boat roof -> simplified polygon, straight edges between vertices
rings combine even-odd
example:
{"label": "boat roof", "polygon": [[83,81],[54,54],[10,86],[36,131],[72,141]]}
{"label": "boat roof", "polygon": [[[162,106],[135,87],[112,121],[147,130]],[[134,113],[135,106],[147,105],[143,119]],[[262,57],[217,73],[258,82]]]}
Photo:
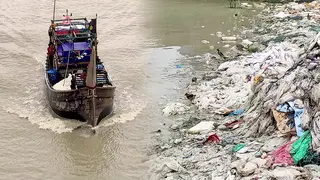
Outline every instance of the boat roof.
{"label": "boat roof", "polygon": [[55,31],[64,30],[75,29],[73,30],[80,29],[87,29],[89,28],[89,24],[88,20],[84,18],[78,19],[71,19],[70,17],[70,23],[65,23],[66,19],[58,20],[52,20],[52,24],[55,24]]}
{"label": "boat roof", "polygon": [[[71,24],[85,24],[89,24],[88,20],[85,18],[70,18],[71,22]],[[51,20],[52,25],[53,23],[57,25],[55,26],[69,26],[70,24],[66,24],[62,23],[66,20],[66,16],[64,19]]]}
{"label": "boat roof", "polygon": [[89,38],[93,36],[94,34],[93,32],[89,30],[90,22],[86,19],[88,18],[72,18],[69,16],[64,16],[64,18],[63,19],[51,20],[51,24],[55,24],[54,33],[55,31],[55,37],[54,39],[61,41],[69,40],[70,38],[68,37],[70,34],[71,33],[75,35],[73,38],[74,40],[77,39]]}

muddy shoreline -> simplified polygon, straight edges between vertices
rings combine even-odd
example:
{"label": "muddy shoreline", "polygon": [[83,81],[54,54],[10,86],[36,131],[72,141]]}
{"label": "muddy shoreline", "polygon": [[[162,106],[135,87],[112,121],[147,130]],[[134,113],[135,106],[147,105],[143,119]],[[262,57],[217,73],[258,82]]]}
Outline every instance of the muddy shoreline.
{"label": "muddy shoreline", "polygon": [[[305,110],[310,106],[304,98],[312,91],[312,86],[317,84],[311,79],[309,85],[302,85],[307,79],[300,78],[302,71],[314,76],[318,76],[318,59],[312,60],[307,56],[319,54],[313,49],[308,51],[317,37],[317,24],[319,20],[319,15],[316,11],[317,2],[313,2],[313,8],[307,3],[302,4],[292,3],[267,7],[259,15],[261,22],[251,29],[243,29],[242,42],[233,46],[227,54],[229,60],[223,62],[223,57],[208,53],[200,57],[194,57],[204,63],[207,68],[212,70],[205,72],[196,72],[197,76],[192,78],[186,90],[186,98],[169,104],[162,110],[165,116],[174,116],[175,122],[167,129],[172,133],[168,141],[159,138],[159,144],[154,147],[150,163],[150,179],[190,179],[194,180],[205,179],[219,180],[246,179],[279,179],[283,178],[294,179],[310,179],[318,177],[320,168],[317,164],[308,163],[302,167],[292,164],[287,164],[284,160],[279,163],[275,154],[276,150],[291,142],[296,142],[300,137],[299,132],[288,135],[279,130],[279,126],[270,111],[278,105],[291,100],[297,104],[301,101]],[[317,131],[309,124],[318,122],[316,118],[305,114],[302,119],[301,125],[304,133]],[[312,132],[313,142],[318,136]],[[316,151],[314,141],[311,150]],[[156,137],[162,137],[159,131]],[[296,87],[290,90],[290,85]],[[193,58],[186,57],[186,61]]]}

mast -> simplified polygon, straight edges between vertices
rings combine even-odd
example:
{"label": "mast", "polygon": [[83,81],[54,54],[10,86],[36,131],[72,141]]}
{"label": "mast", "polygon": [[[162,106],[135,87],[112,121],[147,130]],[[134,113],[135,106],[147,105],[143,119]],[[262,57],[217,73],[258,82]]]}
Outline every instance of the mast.
{"label": "mast", "polygon": [[95,30],[95,43],[96,53],[96,57],[98,55],[97,50],[97,30],[98,32],[97,25],[97,14],[96,12],[96,17]]}
{"label": "mast", "polygon": [[[92,112],[93,110],[92,115],[92,127],[94,127],[98,124],[97,123],[96,119],[95,114],[96,109],[95,104],[96,106],[95,101],[95,92],[96,88],[94,87],[95,88],[91,89],[92,95]],[[95,66],[94,68],[96,68],[96,51],[95,51],[94,58],[95,63],[93,63]],[[96,47],[96,39],[97,39],[95,35],[95,48],[94,46],[95,50],[98,49]],[[97,79],[96,78],[96,72],[94,71],[95,74],[93,74],[93,78]]]}
{"label": "mast", "polygon": [[56,4],[56,0],[54,0],[54,4],[53,15],[53,22],[55,20],[55,16]]}
{"label": "mast", "polygon": [[[93,122],[92,126],[94,127],[97,126],[97,123],[95,115],[96,115],[95,113],[96,109],[95,104],[96,106],[95,101],[95,96],[96,86],[94,86],[94,88],[92,90],[92,112],[93,110],[92,114]],[[96,69],[96,65],[97,49],[97,28],[96,30],[94,38],[95,37],[94,43],[95,42],[94,46],[95,50],[95,53],[93,57],[94,57],[94,62],[93,64],[95,65],[94,69]],[[94,73],[92,77],[93,77],[94,81],[96,81],[96,71],[94,71]],[[96,22],[97,20],[97,13],[96,15]],[[97,21],[95,25],[96,27],[97,25]]]}
{"label": "mast", "polygon": [[[74,52],[74,42],[72,41],[71,45],[72,49],[69,50],[68,54],[67,67],[66,67],[64,79],[63,85],[64,87],[67,76],[69,73],[68,72],[68,68],[70,60],[70,55],[71,51]],[[68,13],[68,9],[66,9],[66,14],[65,18],[67,18],[69,16]],[[70,23],[70,30],[72,31],[72,28],[71,27],[72,27]],[[70,35],[69,33],[71,39],[72,37],[71,38],[72,34]]]}
{"label": "mast", "polygon": [[[88,113],[90,113],[88,121],[88,125],[89,124],[93,127],[97,126],[96,111],[95,97],[96,97],[95,93],[96,87],[96,62],[97,52],[96,54],[97,46],[97,40],[96,31],[92,32],[94,39],[93,41],[95,41],[91,43],[92,49],[92,51],[89,65],[87,73],[86,84],[89,93],[88,94],[88,99],[90,98],[92,104],[89,104],[91,112]],[[95,22],[96,18],[95,20],[92,22]],[[95,23],[94,25],[91,26],[95,26]]]}

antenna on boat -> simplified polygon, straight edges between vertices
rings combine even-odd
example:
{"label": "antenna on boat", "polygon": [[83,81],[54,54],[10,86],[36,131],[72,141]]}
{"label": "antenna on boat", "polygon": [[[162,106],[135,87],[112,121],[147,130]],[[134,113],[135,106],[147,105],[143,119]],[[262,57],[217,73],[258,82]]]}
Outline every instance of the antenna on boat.
{"label": "antenna on boat", "polygon": [[98,32],[97,25],[97,14],[96,12],[96,17],[95,30],[95,44],[96,54],[97,52],[97,30]]}
{"label": "antenna on boat", "polygon": [[63,15],[63,17],[67,17],[68,15],[68,9],[66,9],[66,15]]}
{"label": "antenna on boat", "polygon": [[54,0],[54,4],[53,15],[53,22],[55,20],[55,16],[56,4],[56,0]]}
{"label": "antenna on boat", "polygon": [[97,33],[97,18],[98,16],[96,12],[96,14],[96,35]]}

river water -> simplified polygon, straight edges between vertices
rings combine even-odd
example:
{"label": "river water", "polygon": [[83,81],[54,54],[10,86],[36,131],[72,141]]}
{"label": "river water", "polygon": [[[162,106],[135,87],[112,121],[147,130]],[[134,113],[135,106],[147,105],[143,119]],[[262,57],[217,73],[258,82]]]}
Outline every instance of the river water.
{"label": "river water", "polygon": [[[166,124],[172,120],[162,116],[161,110],[167,102],[182,96],[181,85],[185,80],[185,76],[174,75],[178,72],[176,65],[181,63],[178,58],[184,55],[197,55],[211,51],[208,46],[220,47],[224,50],[223,45],[215,35],[217,31],[232,35],[237,33],[238,28],[247,23],[247,18],[252,14],[251,10],[238,10],[225,8],[229,5],[221,0],[130,0],[114,1],[110,0],[68,1],[57,0],[57,18],[61,18],[67,8],[76,17],[94,17],[98,12],[99,55],[106,64],[114,82],[117,86],[115,114],[108,119],[102,121],[97,130],[97,134],[93,135],[85,130],[71,132],[72,128],[78,126],[80,122],[63,119],[53,114],[47,104],[44,89],[44,63],[48,40],[47,31],[52,15],[53,3],[47,0],[16,0],[6,1],[2,0],[0,4],[0,87],[0,144],[1,148],[0,173],[1,179],[71,179],[144,179],[148,168],[147,162],[150,148],[155,142],[155,132],[159,129],[166,129]],[[201,40],[206,40],[210,43],[204,44]],[[242,15],[235,18],[235,14]]]}

